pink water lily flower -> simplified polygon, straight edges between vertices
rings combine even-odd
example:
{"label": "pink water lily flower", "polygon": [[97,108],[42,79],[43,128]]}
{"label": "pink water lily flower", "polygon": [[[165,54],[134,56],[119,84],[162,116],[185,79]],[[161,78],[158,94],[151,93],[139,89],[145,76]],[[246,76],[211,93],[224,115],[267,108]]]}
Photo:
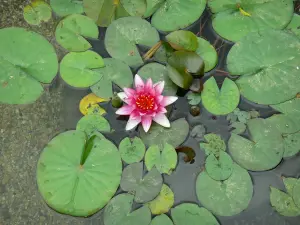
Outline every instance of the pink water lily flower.
{"label": "pink water lily flower", "polygon": [[130,130],[136,127],[140,123],[142,123],[143,129],[148,132],[152,123],[152,120],[161,125],[165,127],[170,127],[170,123],[168,119],[165,114],[167,111],[165,107],[175,102],[178,98],[174,96],[163,96],[162,94],[164,87],[164,81],[159,82],[153,85],[151,78],[144,83],[142,79],[139,75],[135,75],[134,81],[135,83],[135,89],[129,88],[123,88],[124,92],[118,93],[118,95],[126,104],[121,108],[116,111],[116,114],[121,115],[130,115],[129,121],[126,126],[126,130]]}

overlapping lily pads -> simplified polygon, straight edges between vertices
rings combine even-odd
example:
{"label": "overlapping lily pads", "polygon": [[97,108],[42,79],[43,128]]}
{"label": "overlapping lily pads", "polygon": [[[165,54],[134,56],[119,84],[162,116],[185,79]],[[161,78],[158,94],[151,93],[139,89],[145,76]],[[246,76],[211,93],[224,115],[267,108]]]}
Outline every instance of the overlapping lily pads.
{"label": "overlapping lily pads", "polygon": [[63,17],[72,14],[81,14],[84,12],[83,9],[82,1],[74,0],[67,0],[69,1],[63,0],[50,0],[50,4],[53,10],[57,15]]}
{"label": "overlapping lily pads", "polygon": [[58,212],[75,216],[88,216],[93,214],[105,206],[115,193],[120,183],[122,168],[121,159],[117,148],[108,140],[95,137],[92,144],[89,155],[83,165],[81,165],[82,152],[87,150],[85,145],[87,140],[85,132],[79,131],[67,131],[57,136],[49,142],[43,151],[38,162],[37,171],[37,181],[39,190],[47,204]]}
{"label": "overlapping lily pads", "polygon": [[286,28],[288,30],[292,32],[300,38],[300,15],[299,15],[295,13],[293,16],[292,20],[291,21]]}
{"label": "overlapping lily pads", "polygon": [[204,149],[205,151],[205,153],[208,157],[211,153],[212,154],[216,156],[219,156],[221,151],[226,151],[226,145],[224,141],[219,135],[212,133],[204,135],[204,138],[207,143],[200,143],[200,148]]}
{"label": "overlapping lily pads", "polygon": [[218,55],[214,47],[206,40],[202,38],[199,37],[197,38],[198,42],[198,48],[196,49],[196,53],[204,60],[205,68],[205,72],[207,72],[211,70],[217,65],[218,61]]}
{"label": "overlapping lily pads", "polygon": [[287,114],[295,114],[293,115],[299,114],[300,116],[300,98],[296,98],[298,97],[295,98],[282,103],[275,105],[271,105],[272,108],[282,113]]}
{"label": "overlapping lily pads", "polygon": [[50,43],[43,37],[36,33],[20,28],[11,27],[9,28],[0,29],[0,63],[1,67],[0,74],[0,102],[10,104],[25,104],[32,103],[40,97],[44,90],[41,83],[51,83],[57,73],[58,67],[58,60],[54,49]]}
{"label": "overlapping lily pads", "polygon": [[197,37],[193,32],[184,30],[179,30],[172,32],[166,36],[166,40],[168,41],[168,43],[174,48],[172,49],[179,50],[196,51],[198,47],[198,41]]}
{"label": "overlapping lily pads", "polygon": [[24,18],[26,22],[32,25],[38,25],[42,23],[42,22],[46,22],[50,20],[52,16],[52,10],[50,6],[45,2],[41,0],[34,0],[28,5],[24,7],[23,14]]}
{"label": "overlapping lily pads", "polygon": [[293,2],[289,0],[279,0],[281,1],[266,0],[262,2],[260,1],[235,1],[213,0],[208,1],[208,5],[213,13],[215,14],[213,18],[213,28],[218,34],[224,38],[234,42],[238,41],[243,37],[252,32],[267,30],[272,28],[277,29],[282,29],[286,27],[289,23],[292,18],[293,14]]}
{"label": "overlapping lily pads", "polygon": [[76,129],[77,130],[83,131],[90,137],[93,135],[97,135],[97,133],[106,132],[106,133],[111,131],[110,125],[108,121],[105,118],[98,114],[88,114],[80,119],[77,124]]}
{"label": "overlapping lily pads", "polygon": [[273,30],[264,30],[266,31],[255,32],[248,35],[239,42],[234,45],[230,51],[227,58],[227,65],[229,72],[233,75],[242,75],[236,82],[241,94],[247,99],[259,104],[278,104],[294,98],[300,90],[300,64],[299,60],[300,54],[300,43],[298,38],[294,35],[283,31]]}
{"label": "overlapping lily pads", "polygon": [[130,139],[127,137],[120,142],[119,147],[120,154],[122,159],[125,163],[130,164],[134,163],[139,162],[144,158],[145,150],[145,146],[141,139],[137,137]]}

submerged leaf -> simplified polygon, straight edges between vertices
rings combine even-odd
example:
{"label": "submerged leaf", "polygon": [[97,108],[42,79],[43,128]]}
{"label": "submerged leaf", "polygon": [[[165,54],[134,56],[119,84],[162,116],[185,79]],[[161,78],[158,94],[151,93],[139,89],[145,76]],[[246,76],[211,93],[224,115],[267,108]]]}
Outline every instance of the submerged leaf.
{"label": "submerged leaf", "polygon": [[125,163],[130,164],[134,163],[139,162],[143,159],[145,152],[145,146],[140,138],[136,137],[132,139],[130,139],[127,137],[120,142],[119,147],[120,154],[122,159]]}
{"label": "submerged leaf", "polygon": [[166,36],[166,40],[168,41],[168,43],[174,48],[172,49],[179,50],[196,51],[198,47],[198,42],[197,37],[193,32],[185,30],[179,30],[172,32]]}
{"label": "submerged leaf", "polygon": [[192,129],[191,133],[191,137],[195,138],[198,141],[202,140],[206,132],[206,129],[204,125],[200,124],[201,125],[197,125]]}
{"label": "submerged leaf", "polygon": [[50,6],[45,2],[42,0],[33,0],[30,4],[24,7],[23,14],[24,18],[26,22],[32,25],[38,25],[42,23],[43,22],[47,22],[51,19],[52,15],[52,10]]}

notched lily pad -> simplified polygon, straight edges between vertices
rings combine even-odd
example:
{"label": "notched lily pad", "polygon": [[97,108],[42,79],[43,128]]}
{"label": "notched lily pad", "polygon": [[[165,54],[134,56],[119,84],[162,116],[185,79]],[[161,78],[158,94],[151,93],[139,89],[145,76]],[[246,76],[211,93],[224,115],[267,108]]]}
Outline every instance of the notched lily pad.
{"label": "notched lily pad", "polygon": [[157,197],[162,187],[163,181],[162,176],[156,168],[150,169],[152,170],[143,177],[143,162],[139,163],[135,163],[127,166],[123,171],[121,182],[120,186],[121,186],[122,190],[126,191],[135,195],[134,200],[138,203],[145,203],[150,201]]}
{"label": "notched lily pad", "polygon": [[106,133],[111,132],[110,124],[109,123],[105,118],[98,114],[88,114],[80,119],[77,124],[76,129],[77,130],[83,131],[88,135],[86,136],[90,137],[99,132],[104,132]]}
{"label": "notched lily pad", "polygon": [[226,151],[226,145],[224,141],[220,136],[212,133],[204,135],[204,138],[207,143],[200,143],[200,148],[204,149],[207,156],[211,154],[214,154],[215,156],[219,156],[221,151]]}
{"label": "notched lily pad", "polygon": [[294,156],[300,152],[300,130],[299,132],[290,134],[287,134],[283,135],[284,148],[284,152],[283,157],[285,158]]}
{"label": "notched lily pad", "polygon": [[232,128],[231,133],[237,134],[241,134],[245,132],[247,128],[246,124],[241,122],[234,122],[230,124],[230,125],[231,130]]}
{"label": "notched lily pad", "polygon": [[299,114],[300,116],[300,98],[296,97],[297,98],[294,98],[285,102],[277,104],[278,105],[270,105],[272,108],[284,114]]}
{"label": "notched lily pad", "polygon": [[82,98],[79,104],[79,108],[80,112],[84,115],[86,115],[90,113],[96,113],[102,115],[106,113],[106,112],[103,108],[98,105],[98,103],[105,102],[109,101],[109,99],[106,99],[99,97],[92,93],[89,94]]}
{"label": "notched lily pad", "polygon": [[287,193],[292,196],[293,195],[293,191],[294,187],[296,184],[298,180],[298,179],[290,177],[283,177],[282,180],[283,178],[283,182],[285,186]]}
{"label": "notched lily pad", "polygon": [[196,105],[200,104],[201,100],[201,93],[197,93],[191,92],[187,95],[187,99],[189,100],[189,104],[192,105]]}
{"label": "notched lily pad", "polygon": [[173,222],[172,221],[167,215],[163,214],[159,216],[157,216],[151,221],[150,225],[173,225]]}
{"label": "notched lily pad", "polygon": [[122,159],[125,163],[130,164],[134,163],[139,162],[144,158],[145,150],[146,152],[145,146],[141,139],[137,137],[131,139],[127,137],[120,142],[119,147],[120,154]]}
{"label": "notched lily pad", "polygon": [[24,7],[23,11],[23,15],[26,22],[32,25],[38,25],[42,23],[43,22],[47,22],[51,19],[52,15],[52,10],[50,6],[45,2],[42,0],[34,0],[30,2],[32,3]]}
{"label": "notched lily pad", "polygon": [[173,49],[178,50],[196,51],[198,47],[198,42],[197,37],[193,32],[185,30],[179,30],[172,32],[166,36],[166,39],[168,42],[173,48]]}
{"label": "notched lily pad", "polygon": [[217,65],[218,61],[218,55],[214,47],[206,40],[202,38],[198,37],[197,39],[198,43],[198,49],[197,47],[196,52],[204,61],[205,67],[204,71],[207,72],[211,70]]}
{"label": "notched lily pad", "polygon": [[197,140],[198,141],[204,140],[203,139],[206,132],[206,129],[204,125],[200,124],[201,125],[197,125],[192,129],[191,134],[190,136]]}
{"label": "notched lily pad", "polygon": [[50,3],[51,7],[55,13],[59,16],[63,17],[72,14],[82,14],[83,12],[83,8],[82,1],[78,0],[67,0],[69,1],[63,0],[50,0]]}

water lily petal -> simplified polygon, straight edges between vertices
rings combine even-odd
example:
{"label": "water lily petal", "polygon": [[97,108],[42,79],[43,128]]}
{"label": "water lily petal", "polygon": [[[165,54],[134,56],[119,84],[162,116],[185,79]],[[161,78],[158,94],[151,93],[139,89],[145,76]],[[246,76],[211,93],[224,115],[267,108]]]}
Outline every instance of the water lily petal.
{"label": "water lily petal", "polygon": [[141,117],[139,116],[133,116],[131,115],[126,125],[126,130],[131,130],[137,126],[141,121]]}
{"label": "water lily petal", "polygon": [[154,121],[162,126],[166,127],[170,127],[170,123],[168,119],[165,115],[166,114],[157,114],[153,119]]}
{"label": "water lily petal", "polygon": [[145,88],[147,91],[151,91],[153,88],[153,83],[151,78],[149,78],[146,83]]}
{"label": "water lily petal", "polygon": [[130,88],[123,88],[123,89],[125,93],[129,98],[134,96],[136,92],[134,89]]}
{"label": "water lily petal", "polygon": [[158,95],[157,97],[156,95],[156,102],[157,104],[161,103],[164,98],[162,95]]}
{"label": "water lily petal", "polygon": [[160,107],[157,111],[158,114],[163,114],[167,113],[167,111],[164,107]]}
{"label": "water lily petal", "polygon": [[122,107],[116,111],[116,114],[121,115],[130,115],[134,109],[135,108],[129,105],[126,105]]}
{"label": "water lily petal", "polygon": [[143,89],[144,87],[144,82],[141,77],[137,74],[136,74],[134,79],[135,83],[135,87],[138,89]]}
{"label": "water lily petal", "polygon": [[164,81],[160,81],[162,82],[157,82],[159,83],[154,84],[154,88],[156,93],[156,95],[161,95],[163,91],[165,83]]}
{"label": "water lily petal", "polygon": [[117,94],[119,98],[123,101],[124,101],[124,99],[128,98],[128,97],[125,92],[120,92]]}
{"label": "water lily petal", "polygon": [[178,98],[179,97],[171,96],[164,96],[163,99],[160,104],[163,106],[167,106],[175,102]]}
{"label": "water lily petal", "polygon": [[142,124],[143,128],[146,133],[148,132],[151,126],[152,122],[152,117],[150,116],[143,116],[142,119]]}

